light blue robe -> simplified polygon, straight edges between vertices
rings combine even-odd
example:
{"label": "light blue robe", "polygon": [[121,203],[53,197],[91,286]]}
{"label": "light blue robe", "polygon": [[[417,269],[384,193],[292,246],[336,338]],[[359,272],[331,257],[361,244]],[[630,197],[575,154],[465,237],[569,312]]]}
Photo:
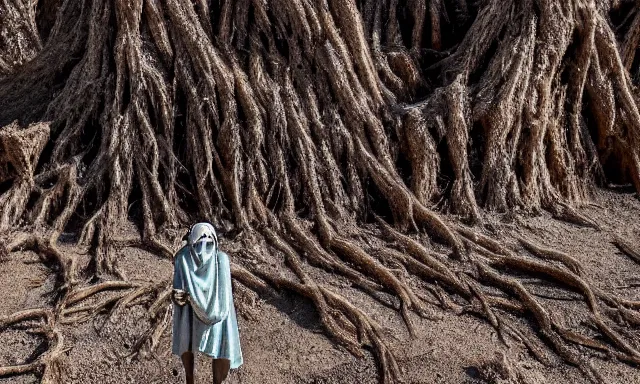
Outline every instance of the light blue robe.
{"label": "light blue robe", "polygon": [[176,253],[175,262],[173,288],[184,290],[190,295],[191,301],[205,313],[208,321],[215,324],[208,325],[199,320],[189,304],[181,307],[174,303],[172,349],[173,354],[180,355],[187,351],[199,351],[214,358],[221,358],[230,359],[230,368],[237,368],[243,363],[235,309],[233,303],[229,257],[226,253],[218,251],[200,264],[190,250],[190,246],[185,246]]}

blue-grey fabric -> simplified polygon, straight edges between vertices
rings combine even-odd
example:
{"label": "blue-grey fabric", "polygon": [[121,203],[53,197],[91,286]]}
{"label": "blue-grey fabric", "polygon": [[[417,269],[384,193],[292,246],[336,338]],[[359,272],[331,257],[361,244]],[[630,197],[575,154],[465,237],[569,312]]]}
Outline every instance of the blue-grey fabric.
{"label": "blue-grey fabric", "polygon": [[[202,241],[187,245],[178,251],[175,258],[174,276],[173,287],[187,292],[190,297],[189,303],[183,307],[174,304],[172,352],[177,355],[181,355],[187,351],[199,351],[212,357],[230,359],[230,368],[238,368],[243,362],[235,309],[233,303],[229,256],[225,253],[217,250],[217,238],[215,246],[210,252],[205,251],[210,247],[203,246]],[[199,319],[194,312],[190,305],[197,305],[206,318],[204,322]],[[204,229],[196,228],[199,224],[192,228],[192,232]]]}

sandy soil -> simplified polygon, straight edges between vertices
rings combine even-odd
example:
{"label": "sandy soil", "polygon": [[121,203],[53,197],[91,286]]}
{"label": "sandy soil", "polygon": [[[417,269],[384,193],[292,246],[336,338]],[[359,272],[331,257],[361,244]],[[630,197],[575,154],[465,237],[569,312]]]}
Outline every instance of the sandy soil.
{"label": "sandy soil", "polygon": [[[324,334],[312,305],[296,297],[279,293],[256,296],[237,287],[236,301],[241,303],[239,321],[245,364],[229,376],[228,383],[378,383],[377,368],[371,354],[360,360],[332,344]],[[504,354],[521,374],[523,383],[587,383],[578,370],[559,361],[552,367],[546,367],[535,361],[523,347],[514,342],[506,347],[487,323],[470,315],[459,316],[441,311],[443,319],[436,322],[415,317],[417,335],[410,337],[399,314],[337,280],[324,282],[333,285],[382,325],[395,352],[407,383],[484,383],[493,381],[480,376],[483,366]],[[598,191],[595,201],[596,205],[584,207],[581,211],[602,224],[604,230],[598,231],[555,220],[545,213],[532,217],[495,216],[490,219],[493,235],[512,243],[515,234],[526,234],[540,243],[568,252],[583,263],[587,275],[600,287],[619,290],[626,297],[640,300],[640,288],[621,288],[626,285],[640,282],[640,267],[617,250],[610,242],[612,233],[617,233],[640,249],[640,200],[631,193]],[[178,357],[170,355],[170,334],[166,334],[156,357],[128,361],[117,356],[125,354],[148,324],[143,306],[134,306],[115,315],[111,320],[101,314],[92,321],[64,328],[65,344],[74,347],[66,353],[64,376],[67,383],[184,383],[183,370]],[[22,309],[52,305],[53,276],[33,252],[16,252],[0,264],[0,316]],[[16,327],[0,331],[0,365],[19,364],[31,361],[46,349],[42,339]],[[140,249],[122,248],[121,266],[129,278],[159,281],[171,278],[172,264]],[[602,356],[593,355],[592,361],[612,383],[640,383],[640,370]],[[569,322],[586,308],[582,300],[573,300],[572,293],[540,285],[538,294],[556,297],[544,302],[561,310]],[[210,383],[209,360],[201,356],[197,363],[197,383]],[[0,383],[34,383],[40,380],[33,374],[0,379]],[[88,256],[69,244],[61,244],[63,251],[76,253],[81,263],[88,263]],[[529,320],[513,318],[521,323]]]}

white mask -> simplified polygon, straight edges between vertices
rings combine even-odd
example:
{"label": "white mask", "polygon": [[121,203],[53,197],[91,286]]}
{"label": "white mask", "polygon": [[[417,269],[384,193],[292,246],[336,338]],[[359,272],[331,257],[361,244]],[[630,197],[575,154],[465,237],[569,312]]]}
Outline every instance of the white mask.
{"label": "white mask", "polygon": [[214,227],[208,223],[197,223],[192,227],[187,240],[191,252],[193,256],[198,262],[200,264],[203,262],[207,262],[211,257],[217,253],[218,242]]}

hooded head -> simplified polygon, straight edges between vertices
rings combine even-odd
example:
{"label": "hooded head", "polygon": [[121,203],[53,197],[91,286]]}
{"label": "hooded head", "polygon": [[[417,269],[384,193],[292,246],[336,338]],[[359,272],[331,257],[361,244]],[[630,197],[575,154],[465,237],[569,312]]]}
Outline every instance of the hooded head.
{"label": "hooded head", "polygon": [[193,225],[186,239],[191,253],[199,263],[206,262],[218,252],[218,240],[213,226],[209,223],[198,223]]}

